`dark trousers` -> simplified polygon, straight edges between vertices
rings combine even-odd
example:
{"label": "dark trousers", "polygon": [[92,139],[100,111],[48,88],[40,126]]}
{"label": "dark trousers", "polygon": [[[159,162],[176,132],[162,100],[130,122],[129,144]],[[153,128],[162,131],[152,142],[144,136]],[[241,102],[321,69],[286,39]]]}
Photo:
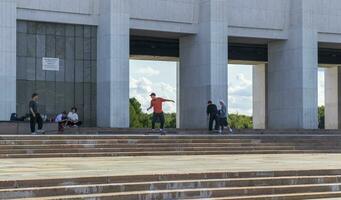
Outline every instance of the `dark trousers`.
{"label": "dark trousers", "polygon": [[155,129],[155,124],[156,122],[160,122],[160,129],[163,129],[164,127],[165,120],[164,115],[164,113],[153,113],[152,122],[152,129]]}
{"label": "dark trousers", "polygon": [[212,131],[213,129],[213,123],[215,123],[215,130],[219,130],[219,121],[217,115],[210,115],[209,120],[209,130]]}
{"label": "dark trousers", "polygon": [[35,127],[37,122],[38,126],[38,130],[41,130],[43,127],[43,121],[41,116],[38,112],[35,116],[35,118],[31,113],[30,116],[30,123],[31,133],[34,133],[36,128]]}
{"label": "dark trousers", "polygon": [[223,128],[228,126],[227,118],[219,118],[219,124],[222,131],[225,129]]}
{"label": "dark trousers", "polygon": [[81,126],[82,122],[80,121],[76,122],[68,121],[67,124],[67,126],[72,126],[76,125],[77,126]]}
{"label": "dark trousers", "polygon": [[66,126],[67,122],[68,121],[61,121],[63,122],[58,122],[58,129],[59,131],[63,131],[64,130],[64,126]]}

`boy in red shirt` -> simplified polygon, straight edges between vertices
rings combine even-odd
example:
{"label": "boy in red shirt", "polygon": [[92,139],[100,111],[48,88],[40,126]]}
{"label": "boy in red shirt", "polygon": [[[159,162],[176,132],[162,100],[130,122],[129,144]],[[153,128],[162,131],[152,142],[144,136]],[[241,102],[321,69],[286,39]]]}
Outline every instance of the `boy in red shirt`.
{"label": "boy in red shirt", "polygon": [[146,110],[149,111],[152,107],[154,111],[153,113],[152,124],[152,130],[156,129],[155,128],[155,125],[156,121],[159,121],[161,125],[160,126],[160,132],[163,132],[164,124],[165,120],[163,111],[162,106],[163,102],[171,102],[175,103],[175,101],[166,99],[160,97],[156,97],[156,94],[154,93],[153,92],[150,96],[152,100],[151,99],[151,104],[149,108]]}

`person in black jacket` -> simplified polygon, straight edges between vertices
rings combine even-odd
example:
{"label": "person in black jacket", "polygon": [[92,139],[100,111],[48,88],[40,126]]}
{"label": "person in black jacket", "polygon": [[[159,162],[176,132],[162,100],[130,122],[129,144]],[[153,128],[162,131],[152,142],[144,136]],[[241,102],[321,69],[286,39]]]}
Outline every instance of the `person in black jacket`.
{"label": "person in black jacket", "polygon": [[215,124],[215,130],[218,131],[219,129],[218,114],[218,110],[216,105],[211,102],[213,101],[208,101],[207,112],[207,116],[209,120],[209,131],[212,131],[213,129],[213,121]]}
{"label": "person in black jacket", "polygon": [[[38,111],[38,102],[37,102],[39,97],[37,93],[33,93],[35,94],[32,94],[32,98],[30,102],[29,103],[30,122],[31,133],[34,135],[38,133],[44,133],[43,129],[42,131],[43,125],[43,120],[39,112]],[[35,127],[36,123],[38,123],[38,130],[36,133],[36,129]]]}

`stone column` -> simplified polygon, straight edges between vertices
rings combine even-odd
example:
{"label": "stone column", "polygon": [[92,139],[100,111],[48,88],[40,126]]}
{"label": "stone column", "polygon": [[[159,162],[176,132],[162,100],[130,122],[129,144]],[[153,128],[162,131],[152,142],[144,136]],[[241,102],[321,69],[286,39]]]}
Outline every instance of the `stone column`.
{"label": "stone column", "polygon": [[341,87],[339,87],[341,83],[340,74],[341,76],[341,68],[339,67],[333,67],[331,68],[326,68],[325,71],[325,129],[339,129],[340,127],[340,116],[341,102],[339,97],[341,93]]}
{"label": "stone column", "polygon": [[176,69],[176,85],[177,83],[176,90],[177,93],[176,98],[176,104],[177,108],[176,117],[176,128],[180,128],[181,127],[180,118],[180,84],[179,86],[180,82],[180,65],[179,61],[175,64],[177,64]]}
{"label": "stone column", "polygon": [[269,128],[309,129],[313,129],[317,128],[318,122],[317,109],[318,105],[317,88],[318,64],[318,48],[317,31],[314,25],[313,15],[314,13],[310,0],[290,0],[291,5],[290,22],[287,41],[277,41],[269,43],[268,83],[268,124]]}
{"label": "stone column", "polygon": [[97,76],[97,125],[100,127],[104,127],[125,128],[129,127],[129,36],[129,1],[125,0],[100,0],[100,12],[98,32],[98,69]]}
{"label": "stone column", "polygon": [[200,8],[199,27],[198,34],[180,38],[180,78],[179,82],[180,96],[180,122],[181,128],[207,128],[206,112],[207,100],[213,100],[216,104],[221,99],[227,102],[227,89],[228,41],[228,25],[226,17],[227,7],[227,2],[224,0],[199,0]]}
{"label": "stone column", "polygon": [[10,0],[1,0],[0,3],[0,66],[0,85],[2,89],[0,93],[0,121],[9,121],[11,113],[16,113],[16,1]]}
{"label": "stone column", "polygon": [[266,77],[267,71],[267,65],[265,64],[261,64],[253,66],[253,123],[254,129],[266,129],[267,127],[267,75]]}

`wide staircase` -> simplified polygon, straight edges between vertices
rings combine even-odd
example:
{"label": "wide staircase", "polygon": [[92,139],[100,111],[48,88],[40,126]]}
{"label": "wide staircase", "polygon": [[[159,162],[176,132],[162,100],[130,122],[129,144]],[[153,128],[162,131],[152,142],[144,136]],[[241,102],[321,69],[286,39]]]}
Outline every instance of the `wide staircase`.
{"label": "wide staircase", "polygon": [[308,153],[341,153],[341,136],[335,135],[235,135],[225,136],[189,135],[185,136],[173,135],[168,136],[118,135],[55,135],[29,136],[0,136],[0,158],[25,158],[78,157],[128,156],[151,156],[174,155],[193,155],[248,154],[273,154]]}
{"label": "wide staircase", "polygon": [[[52,178],[20,180],[0,180],[0,199],[27,199],[48,200],[53,199],[148,200],[166,200],[181,199],[200,200],[205,199],[220,200],[283,200],[320,199],[334,198],[341,199],[341,165],[339,169],[306,170],[230,172],[208,172],[188,174],[175,173],[126,176],[96,176],[53,179]],[[130,156],[165,156],[218,155],[259,154],[303,154],[321,154],[340,153],[341,160],[341,135],[333,134],[323,135],[319,134],[313,135],[308,134],[292,135],[266,135],[256,134],[248,135],[239,134],[235,135],[169,135],[165,136],[153,135],[43,135],[36,136],[26,135],[17,136],[13,135],[0,135],[0,159],[34,158],[35,159],[73,157],[107,157]]]}
{"label": "wide staircase", "polygon": [[0,182],[1,187],[0,194],[0,199],[34,199],[39,200],[62,199],[76,199],[131,200],[142,200],[163,199],[167,200],[180,199],[186,199],[197,200],[201,199],[222,200],[290,200],[315,199],[337,197],[341,197],[340,183],[341,175],[341,170],[324,170],[314,171],[309,171],[251,172],[185,174],[151,175],[115,177],[95,177],[64,179],[51,179],[19,181],[4,181]]}

